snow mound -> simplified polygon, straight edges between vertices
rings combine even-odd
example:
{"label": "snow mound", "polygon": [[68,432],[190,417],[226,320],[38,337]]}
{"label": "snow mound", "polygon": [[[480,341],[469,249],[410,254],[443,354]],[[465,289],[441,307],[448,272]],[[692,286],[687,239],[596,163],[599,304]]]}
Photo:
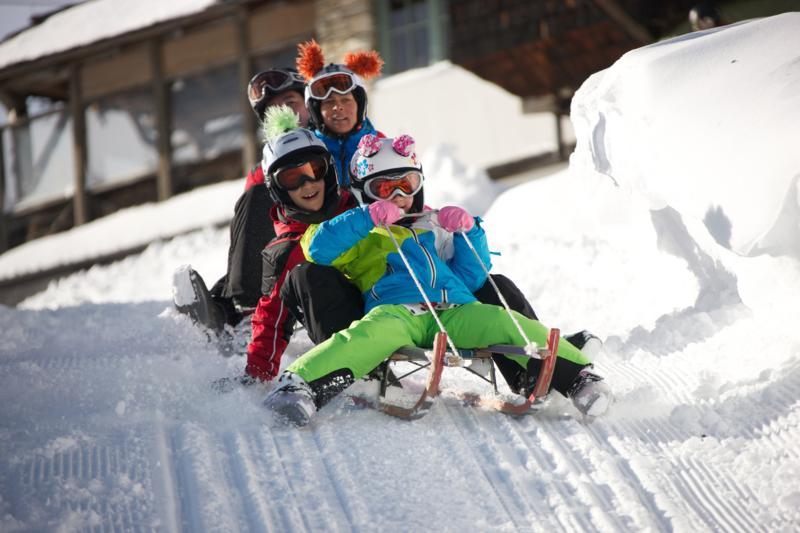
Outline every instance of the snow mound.
{"label": "snow mound", "polygon": [[652,211],[671,207],[685,218],[699,219],[717,243],[739,254],[788,254],[800,258],[800,153],[796,146],[800,130],[800,13],[790,13],[686,35],[628,52],[611,67],[590,77],[575,95],[571,111],[578,144],[570,164],[589,173],[601,174],[622,188],[632,190],[648,199]]}

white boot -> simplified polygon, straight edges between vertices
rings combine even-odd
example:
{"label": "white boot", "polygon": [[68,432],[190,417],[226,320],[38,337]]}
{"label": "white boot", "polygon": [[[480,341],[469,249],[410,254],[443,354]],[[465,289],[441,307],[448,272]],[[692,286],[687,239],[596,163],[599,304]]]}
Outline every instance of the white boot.
{"label": "white boot", "polygon": [[584,369],[580,372],[568,394],[576,408],[585,416],[594,417],[600,416],[606,413],[613,400],[613,395],[610,388],[603,380],[603,378]]}
{"label": "white boot", "polygon": [[299,427],[307,425],[316,411],[313,392],[309,385],[299,376],[290,372],[283,372],[278,381],[278,387],[270,393],[264,401],[264,405],[275,413],[277,417],[288,423]]}

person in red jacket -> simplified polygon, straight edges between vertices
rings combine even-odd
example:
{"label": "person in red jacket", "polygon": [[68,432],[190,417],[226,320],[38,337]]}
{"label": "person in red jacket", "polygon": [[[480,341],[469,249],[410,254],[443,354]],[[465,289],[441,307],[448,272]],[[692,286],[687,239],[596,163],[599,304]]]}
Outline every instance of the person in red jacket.
{"label": "person in red jacket", "polygon": [[246,382],[255,378],[266,382],[278,375],[282,355],[291,337],[295,321],[299,320],[305,325],[310,338],[317,344],[335,332],[344,329],[363,314],[363,303],[360,292],[337,269],[322,267],[311,283],[302,289],[313,296],[314,305],[305,308],[313,310],[305,313],[286,304],[284,286],[290,272],[306,261],[299,241],[309,224],[322,222],[353,207],[355,203],[348,192],[339,189],[334,159],[324,144],[308,129],[300,128],[289,109],[279,109],[267,111],[267,130],[271,132],[265,144],[262,165],[265,177],[265,187],[274,203],[270,212],[276,235],[263,251],[262,294],[252,318],[252,337],[247,349]]}
{"label": "person in red jacket", "polygon": [[[266,189],[263,172],[260,163],[250,171],[245,182],[245,190],[235,205],[233,218],[230,227],[230,242],[226,274],[215,283],[209,291],[201,275],[188,265],[180,267],[175,273],[173,283],[173,297],[176,308],[207,329],[211,336],[224,341],[231,341],[230,333],[226,332],[225,325],[235,327],[254,310],[261,295],[262,266],[261,253],[268,242],[276,236],[270,214],[273,202]],[[293,68],[275,68],[258,73],[249,81],[247,93],[250,104],[260,123],[267,109],[282,105],[287,106],[297,115],[299,124],[306,127],[310,120],[304,101],[305,79]],[[224,352],[232,349],[229,342],[221,342],[220,347]]]}

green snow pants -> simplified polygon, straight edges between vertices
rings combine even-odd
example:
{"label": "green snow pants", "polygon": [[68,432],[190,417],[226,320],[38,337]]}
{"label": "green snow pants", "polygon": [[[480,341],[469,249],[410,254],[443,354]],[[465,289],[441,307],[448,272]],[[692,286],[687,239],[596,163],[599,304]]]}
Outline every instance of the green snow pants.
{"label": "green snow pants", "polygon": [[[374,308],[360,320],[354,322],[345,330],[338,332],[297,359],[285,370],[295,373],[310,384],[328,376],[340,376],[345,372],[357,380],[369,373],[400,347],[411,345],[426,348],[431,348],[438,327],[431,313],[414,315],[402,305],[384,305]],[[462,348],[479,348],[494,344],[509,344],[524,346],[525,342],[505,309],[497,306],[474,302],[439,312],[439,316],[455,346]],[[512,311],[520,325],[530,340],[540,346],[546,345],[549,330],[539,322]],[[579,368],[591,364],[578,349],[563,338],[559,344],[557,356],[572,363],[571,367]],[[504,357],[513,361],[525,370],[531,360],[527,357],[509,355]]]}

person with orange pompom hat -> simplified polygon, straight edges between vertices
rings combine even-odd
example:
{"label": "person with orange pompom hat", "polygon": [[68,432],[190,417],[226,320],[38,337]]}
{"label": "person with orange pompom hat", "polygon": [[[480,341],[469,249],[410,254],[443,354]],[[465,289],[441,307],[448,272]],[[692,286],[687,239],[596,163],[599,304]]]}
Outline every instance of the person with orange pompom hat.
{"label": "person with orange pompom hat", "polygon": [[326,66],[321,47],[313,40],[298,45],[297,70],[306,78],[305,101],[311,120],[316,127],[315,133],[325,144],[335,158],[339,179],[339,184],[344,187],[349,185],[349,163],[362,137],[368,134],[386,137],[375,129],[367,116],[367,93],[364,80],[378,76],[384,63],[376,51],[347,53],[342,64],[331,63]]}

